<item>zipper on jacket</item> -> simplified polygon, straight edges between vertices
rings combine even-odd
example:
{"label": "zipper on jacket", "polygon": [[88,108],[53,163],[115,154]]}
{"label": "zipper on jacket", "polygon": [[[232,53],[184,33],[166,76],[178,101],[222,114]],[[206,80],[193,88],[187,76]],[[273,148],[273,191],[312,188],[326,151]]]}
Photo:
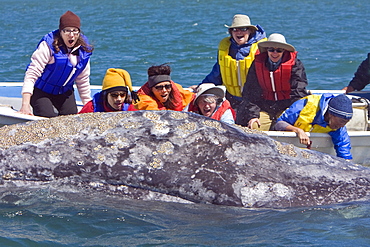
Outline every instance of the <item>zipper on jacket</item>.
{"label": "zipper on jacket", "polygon": [[273,72],[273,71],[270,71],[270,79],[272,88],[274,95],[275,101],[279,101],[278,100],[276,92],[274,79]]}
{"label": "zipper on jacket", "polygon": [[241,75],[239,63],[239,59],[237,62],[236,60],[237,72],[237,81],[240,88],[240,92],[242,93],[243,92],[243,88],[241,79]]}

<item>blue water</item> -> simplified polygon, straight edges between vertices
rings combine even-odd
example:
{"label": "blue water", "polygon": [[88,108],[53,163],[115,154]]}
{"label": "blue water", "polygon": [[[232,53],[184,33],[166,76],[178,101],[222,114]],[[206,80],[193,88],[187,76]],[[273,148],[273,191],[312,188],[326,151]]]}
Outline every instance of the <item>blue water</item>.
{"label": "blue water", "polygon": [[13,204],[6,203],[0,204],[0,246],[15,246],[370,246],[369,204],[355,203],[332,207],[298,208],[283,210],[256,210],[212,205],[167,203],[142,201],[129,201],[107,196],[85,195],[70,193],[54,193],[43,190],[18,193],[21,199]]}
{"label": "blue water", "polygon": [[[22,81],[25,69],[38,42],[43,35],[58,27],[59,18],[67,9],[75,12],[82,18],[82,29],[95,47],[91,65],[91,84],[100,85],[106,69],[110,67],[123,68],[130,72],[134,85],[139,86],[146,82],[146,69],[154,64],[169,63],[173,69],[172,79],[185,86],[197,84],[207,75],[215,62],[219,40],[228,35],[224,24],[231,24],[231,17],[238,12],[250,15],[253,24],[260,24],[268,34],[275,32],[284,34],[288,42],[296,47],[305,66],[309,82],[309,89],[340,89],[348,84],[358,66],[370,50],[369,34],[370,26],[369,10],[370,4],[369,0],[348,1],[310,0],[306,1],[290,0],[275,1],[239,0],[228,1],[224,0],[150,0],[72,1],[0,0],[0,82]],[[10,203],[0,202],[0,246],[249,246],[370,246],[370,203],[353,203],[348,205],[280,210],[254,210],[208,205],[185,205],[173,203],[127,201],[103,196],[98,197],[83,195],[76,192],[63,195],[41,190],[18,193],[24,199]]]}

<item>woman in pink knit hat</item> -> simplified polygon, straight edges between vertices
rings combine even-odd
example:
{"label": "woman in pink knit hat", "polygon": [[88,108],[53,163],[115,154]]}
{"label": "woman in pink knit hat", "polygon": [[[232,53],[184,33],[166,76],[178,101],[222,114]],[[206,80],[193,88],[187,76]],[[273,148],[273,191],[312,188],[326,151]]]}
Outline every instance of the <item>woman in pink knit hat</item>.
{"label": "woman in pink knit hat", "polygon": [[71,11],[68,11],[60,17],[59,28],[45,35],[39,43],[31,58],[31,62],[28,66],[25,74],[22,92],[22,105],[19,112],[24,114],[48,117],[52,117],[60,115],[77,114],[77,108],[73,85],[76,84],[81,99],[84,105],[91,100],[90,85],[90,57],[94,48],[88,42],[87,38],[81,33],[81,25],[80,18]]}

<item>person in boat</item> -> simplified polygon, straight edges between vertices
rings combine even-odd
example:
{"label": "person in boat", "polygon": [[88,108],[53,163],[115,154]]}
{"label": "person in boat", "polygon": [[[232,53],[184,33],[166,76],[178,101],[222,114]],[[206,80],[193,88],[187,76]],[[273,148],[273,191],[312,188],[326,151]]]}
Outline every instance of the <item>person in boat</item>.
{"label": "person in boat", "polygon": [[156,66],[152,66],[147,70],[148,76],[148,81],[139,89],[137,93],[140,100],[133,105],[136,110],[169,110],[182,111],[191,101],[194,97],[196,95],[192,92],[183,88],[181,85],[176,83],[172,81],[170,76],[171,70],[170,66],[166,64]]}
{"label": "person in boat", "polygon": [[[225,25],[228,29],[230,36],[222,39],[219,43],[217,61],[214,65],[211,72],[205,77],[202,83],[213,83],[216,85],[224,85],[226,88],[226,99],[228,99],[234,109],[236,109],[241,100],[243,84],[245,83],[248,72],[257,50],[258,50],[257,43],[266,40],[266,34],[263,28],[258,25],[252,25],[249,16],[241,14],[236,14],[233,18],[231,26]],[[194,88],[197,86],[191,86]]]}
{"label": "person in boat", "polygon": [[247,80],[244,85],[243,92],[242,101],[237,110],[236,124],[247,126],[252,129],[257,129],[267,131],[271,128],[280,114],[294,102],[299,99],[308,95],[306,88],[308,82],[303,64],[297,57],[297,52],[293,46],[287,43],[285,38],[282,34],[274,33],[269,36],[268,40],[258,43],[260,53],[256,55],[248,74]]}
{"label": "person in boat", "polygon": [[80,18],[71,11],[67,11],[60,17],[59,28],[47,34],[42,38],[32,56],[31,61],[26,70],[22,90],[22,105],[19,112],[24,114],[48,117],[53,117],[60,115],[76,114],[78,112],[75,98],[73,85],[76,84],[81,99],[84,105],[91,100],[90,83],[90,57],[94,48],[88,42],[87,38],[81,32],[81,25]]}
{"label": "person in boat", "polygon": [[346,159],[353,159],[350,151],[351,147],[350,139],[345,126],[353,116],[352,102],[346,95],[342,94],[335,96],[329,93],[319,95],[310,95],[299,100],[292,104],[278,119],[274,129],[280,131],[292,131],[296,133],[301,143],[309,146],[311,142],[306,132],[323,133],[328,133],[331,137],[338,157]]}
{"label": "person in boat", "polygon": [[127,111],[132,110],[132,97],[135,101],[137,100],[136,93],[132,89],[132,84],[130,74],[125,70],[117,68],[109,68],[106,72],[102,85],[102,90],[94,95],[92,100],[85,104],[79,113],[102,112]]}
{"label": "person in boat", "polygon": [[192,112],[209,117],[213,119],[225,122],[231,124],[235,124],[235,112],[232,108],[230,103],[225,97],[225,86],[217,86],[211,83],[204,83],[199,86],[197,90],[196,96],[192,102],[191,102],[186,110]]}
{"label": "person in boat", "polygon": [[343,88],[342,90],[346,90],[346,94],[355,91],[360,91],[365,88],[369,83],[370,85],[370,53],[368,53],[367,58],[364,60],[362,62],[357,69],[352,79],[349,83],[348,86]]}

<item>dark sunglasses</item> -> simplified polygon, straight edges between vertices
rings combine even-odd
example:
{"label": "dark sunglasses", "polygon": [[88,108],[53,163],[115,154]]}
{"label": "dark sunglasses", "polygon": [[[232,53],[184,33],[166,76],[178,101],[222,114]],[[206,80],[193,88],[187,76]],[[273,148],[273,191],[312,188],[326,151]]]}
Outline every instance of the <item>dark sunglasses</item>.
{"label": "dark sunglasses", "polygon": [[284,49],[278,48],[276,49],[272,48],[268,48],[267,51],[271,52],[275,52],[276,50],[277,53],[281,53],[284,52]]}
{"label": "dark sunglasses", "polygon": [[157,90],[163,90],[164,87],[167,91],[168,90],[172,88],[171,84],[168,84],[164,85],[158,85],[153,87]]}
{"label": "dark sunglasses", "polygon": [[230,29],[234,32],[241,31],[246,31],[249,29],[246,27],[242,27],[244,28],[232,28]]}
{"label": "dark sunglasses", "polygon": [[122,98],[126,96],[126,94],[124,93],[110,93],[110,96],[114,98],[117,98],[119,96]]}

